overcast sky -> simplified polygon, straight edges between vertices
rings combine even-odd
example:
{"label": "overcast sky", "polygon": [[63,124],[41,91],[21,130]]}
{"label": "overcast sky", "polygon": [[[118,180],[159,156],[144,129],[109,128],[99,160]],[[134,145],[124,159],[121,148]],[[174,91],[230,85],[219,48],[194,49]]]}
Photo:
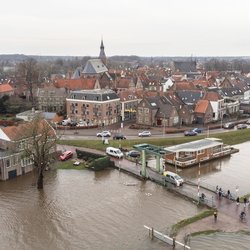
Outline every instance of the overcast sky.
{"label": "overcast sky", "polygon": [[9,0],[1,2],[0,29],[1,33],[0,44],[0,54],[13,54],[44,55],[95,56],[99,55],[100,40],[103,35],[106,55],[171,56],[250,56],[250,0],[213,0],[207,1],[201,0],[104,0]]}

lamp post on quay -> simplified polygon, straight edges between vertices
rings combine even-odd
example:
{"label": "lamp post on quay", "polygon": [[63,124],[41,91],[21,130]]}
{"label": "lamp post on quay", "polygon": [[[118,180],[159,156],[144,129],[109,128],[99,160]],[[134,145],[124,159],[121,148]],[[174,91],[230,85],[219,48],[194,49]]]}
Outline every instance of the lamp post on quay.
{"label": "lamp post on quay", "polygon": [[165,118],[165,114],[161,113],[163,114],[163,129],[162,133],[163,131],[163,136],[165,136],[166,124]]}

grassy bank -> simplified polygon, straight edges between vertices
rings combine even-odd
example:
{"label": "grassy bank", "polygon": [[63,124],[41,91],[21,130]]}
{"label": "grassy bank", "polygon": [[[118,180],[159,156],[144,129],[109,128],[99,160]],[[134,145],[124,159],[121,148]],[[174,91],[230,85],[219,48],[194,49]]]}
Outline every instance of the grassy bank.
{"label": "grassy bank", "polygon": [[214,211],[215,210],[207,210],[205,211],[200,213],[194,216],[187,219],[185,219],[177,223],[172,226],[170,234],[172,238],[173,237],[176,236],[179,230],[184,227],[188,225],[204,218],[209,216],[213,215]]}
{"label": "grassy bank", "polygon": [[[145,143],[153,144],[159,146],[170,146],[183,143],[205,138],[206,134],[192,137],[184,137],[168,138],[166,134],[166,138],[158,138],[152,139],[148,138],[144,139],[126,140],[120,141],[109,139],[109,146],[126,148],[127,149],[131,149],[134,145],[138,144]],[[250,140],[250,129],[245,129],[243,130],[231,131],[223,133],[213,134],[209,137],[213,137],[222,139],[225,144],[232,145],[239,144]],[[103,145],[101,138],[100,140],[62,140],[58,143],[79,147],[84,147],[96,149],[104,151],[107,145]]]}
{"label": "grassy bank", "polygon": [[85,169],[85,167],[84,163],[80,163],[80,165],[78,166],[74,166],[73,163],[75,162],[68,160],[70,161],[58,162],[53,165],[53,168],[60,169],[70,169],[81,170]]}

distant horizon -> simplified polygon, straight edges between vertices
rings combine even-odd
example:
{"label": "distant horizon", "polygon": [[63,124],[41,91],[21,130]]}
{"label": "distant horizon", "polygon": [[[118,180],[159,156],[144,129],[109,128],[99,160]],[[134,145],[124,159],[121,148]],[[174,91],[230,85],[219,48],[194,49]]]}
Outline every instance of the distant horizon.
{"label": "distant horizon", "polygon": [[103,2],[96,0],[87,1],[75,0],[70,1],[62,0],[45,0],[41,1],[23,0],[2,1],[2,11],[0,18],[0,28],[1,32],[0,49],[0,54],[19,54],[43,56],[51,55],[60,57],[65,56],[79,57],[99,55],[101,40],[103,38],[105,50],[107,57],[123,55],[135,55],[140,57],[245,57],[250,51],[250,37],[248,33],[250,21],[249,11],[250,7],[250,1],[244,0],[212,0],[208,3],[197,0],[178,0],[174,1],[166,0],[151,1],[147,0],[129,0],[125,1],[119,0],[107,0]]}
{"label": "distant horizon", "polygon": [[[107,56],[106,54],[107,58],[114,57],[130,57],[149,58],[170,58],[175,57],[194,58],[235,58],[250,57],[250,55],[246,55],[242,56],[243,55],[233,56],[235,55],[229,56],[222,55],[210,56],[206,56],[200,55],[202,56],[197,56],[189,55],[191,56],[178,55],[160,56],[142,56],[134,54],[129,55],[116,54],[116,55]],[[18,56],[37,57],[85,57],[98,58],[99,55],[94,56],[88,55],[56,55],[50,54],[52,55],[47,54],[43,55],[35,54],[15,53],[2,53],[0,56]]]}

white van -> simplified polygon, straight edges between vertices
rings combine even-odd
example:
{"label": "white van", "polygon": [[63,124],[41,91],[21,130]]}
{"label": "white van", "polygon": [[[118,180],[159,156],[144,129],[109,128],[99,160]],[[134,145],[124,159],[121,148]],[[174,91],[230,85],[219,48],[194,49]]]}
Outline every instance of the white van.
{"label": "white van", "polygon": [[119,159],[123,157],[124,156],[120,149],[112,147],[107,147],[106,150],[106,154],[111,156],[119,158]]}
{"label": "white van", "polygon": [[182,186],[184,182],[184,181],[180,176],[175,173],[168,171],[166,171],[162,174],[166,177],[165,178],[166,181],[171,183],[177,186]]}

